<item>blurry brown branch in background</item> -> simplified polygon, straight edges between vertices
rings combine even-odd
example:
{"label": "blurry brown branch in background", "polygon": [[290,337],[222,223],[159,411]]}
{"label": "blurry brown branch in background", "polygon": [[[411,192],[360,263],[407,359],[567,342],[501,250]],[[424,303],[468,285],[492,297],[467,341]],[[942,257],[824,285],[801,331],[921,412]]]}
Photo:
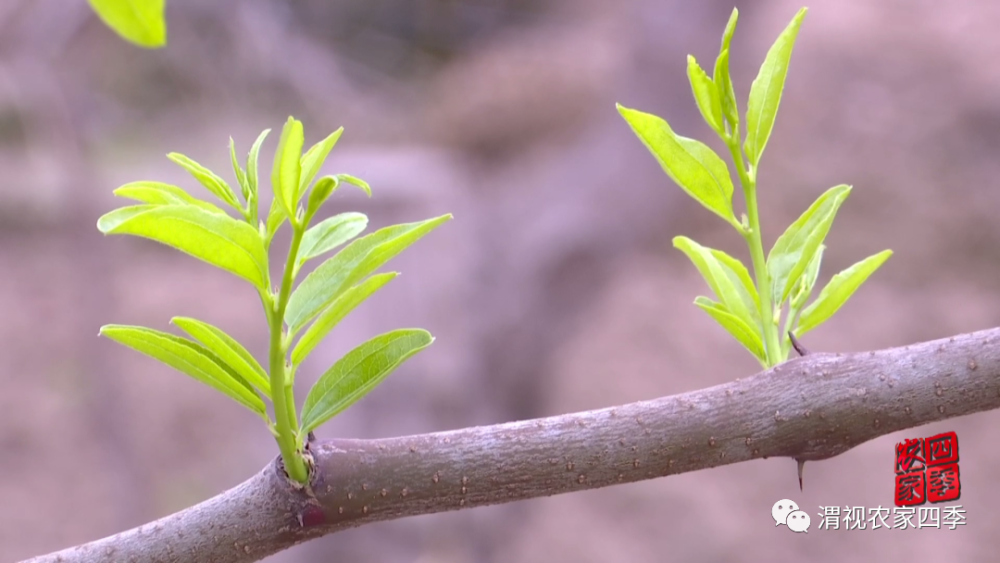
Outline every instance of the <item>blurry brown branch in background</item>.
{"label": "blurry brown branch in background", "polygon": [[[868,352],[843,354],[813,353],[744,379],[688,393],[604,409],[484,427],[379,440],[336,440],[312,443],[316,464],[310,490],[293,490],[275,462],[244,483],[202,503],[138,528],[30,561],[209,561],[233,563],[255,561],[307,540],[366,523],[507,502],[626,483],[761,458],[787,457],[802,461],[826,459],[876,437],[923,424],[1000,407],[1000,327],[914,345]],[[789,465],[789,488],[796,485]]]}

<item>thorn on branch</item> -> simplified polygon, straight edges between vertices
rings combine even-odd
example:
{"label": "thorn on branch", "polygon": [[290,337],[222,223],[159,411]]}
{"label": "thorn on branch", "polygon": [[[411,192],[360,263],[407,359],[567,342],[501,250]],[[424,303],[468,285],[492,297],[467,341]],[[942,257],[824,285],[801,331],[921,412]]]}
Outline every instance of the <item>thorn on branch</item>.
{"label": "thorn on branch", "polygon": [[317,526],[326,523],[326,517],[321,507],[313,504],[308,504],[295,516],[301,529],[302,528]]}
{"label": "thorn on branch", "polygon": [[793,347],[800,356],[806,356],[810,354],[810,351],[804,347],[791,331],[787,332]]}
{"label": "thorn on branch", "polygon": [[806,461],[802,459],[796,459],[797,465],[798,480],[800,487],[800,492],[803,491],[803,474],[804,466]]}

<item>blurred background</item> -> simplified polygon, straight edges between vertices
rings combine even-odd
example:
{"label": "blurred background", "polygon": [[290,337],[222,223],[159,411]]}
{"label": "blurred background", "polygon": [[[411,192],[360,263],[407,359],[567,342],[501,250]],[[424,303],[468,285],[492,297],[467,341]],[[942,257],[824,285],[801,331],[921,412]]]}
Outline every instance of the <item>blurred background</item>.
{"label": "blurred background", "polygon": [[[187,377],[96,335],[102,323],[141,324],[168,331],[172,315],[193,315],[224,328],[264,359],[266,330],[255,292],[239,279],[150,241],[99,235],[96,218],[118,205],[110,191],[139,178],[171,182],[208,195],[164,154],[182,151],[232,181],[226,144],[231,134],[242,156],[262,128],[279,128],[289,114],[304,120],[309,145],[343,124],[346,132],[323,170],[357,175],[372,183],[374,198],[341,189],[322,212],[363,211],[373,229],[452,211],[454,219],[391,262],[404,275],[351,315],[300,372],[302,391],[343,352],[371,336],[396,327],[425,326],[438,340],[354,407],[320,429],[319,435],[374,438],[489,424],[607,406],[702,388],[757,372],[758,364],[690,301],[708,289],[670,239],[679,233],[747,258],[738,236],[673,185],[615,111],[615,102],[664,116],[681,135],[709,139],[686,83],[685,58],[689,52],[711,67],[733,2],[516,0],[168,1],[168,48],[149,52],[126,44],[100,23],[83,1],[9,0],[0,3],[0,544],[0,561],[12,561],[108,535],[192,505],[248,478],[276,455],[275,443],[253,415]],[[759,171],[759,192],[766,245],[827,187],[843,182],[856,186],[830,233],[821,280],[866,256],[890,247],[896,254],[831,322],[807,336],[805,345],[818,351],[856,351],[900,345],[995,326],[1000,318],[1000,158],[1000,4],[990,1],[813,1],[797,43],[778,120]],[[1000,412],[990,412],[881,437],[832,460],[806,465],[805,493],[799,493],[792,460],[770,459],[577,494],[371,525],[326,537],[267,559],[276,562],[377,561],[431,562],[684,561],[901,559],[915,556],[994,561],[1000,513],[1000,451],[995,446]],[[819,506],[892,506],[894,442],[952,430],[959,434],[966,526],[955,530],[820,531]],[[741,108],[766,50],[801,4],[783,1],[742,2],[731,65]],[[774,527],[770,507],[789,497],[813,516],[808,535]],[[266,178],[277,136],[273,133],[260,160]]]}

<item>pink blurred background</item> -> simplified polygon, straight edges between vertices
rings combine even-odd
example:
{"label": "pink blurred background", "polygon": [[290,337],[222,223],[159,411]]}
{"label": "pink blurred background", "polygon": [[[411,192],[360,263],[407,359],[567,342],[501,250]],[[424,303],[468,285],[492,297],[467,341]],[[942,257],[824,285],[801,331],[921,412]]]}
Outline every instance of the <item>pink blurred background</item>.
{"label": "pink blurred background", "polygon": [[[755,373],[757,363],[690,302],[708,289],[669,240],[678,233],[747,258],[738,236],[673,185],[614,110],[615,102],[664,116],[682,135],[709,139],[685,80],[685,55],[713,62],[732,3],[634,0],[343,1],[169,0],[169,47],[159,52],[127,46],[102,25],[83,2],[9,0],[0,4],[0,384],[0,561],[16,560],[115,533],[196,503],[248,478],[277,454],[273,440],[253,416],[208,388],[96,335],[102,323],[130,323],[168,330],[171,315],[195,315],[232,333],[262,359],[267,347],[262,312],[252,289],[234,277],[149,241],[99,235],[94,222],[117,204],[110,190],[138,178],[173,182],[206,196],[164,153],[181,151],[232,180],[226,145],[231,134],[243,155],[262,128],[278,128],[290,113],[304,120],[309,144],[343,124],[347,130],[324,170],[355,174],[372,183],[373,199],[342,189],[324,211],[369,213],[372,229],[452,211],[457,217],[391,263],[404,275],[351,315],[300,372],[301,392],[341,354],[374,334],[397,327],[425,326],[438,340],[350,410],[321,428],[318,435],[372,438],[442,430],[590,409],[697,389]],[[824,189],[842,182],[856,186],[830,233],[821,279],[884,247],[896,254],[831,322],[807,336],[807,346],[821,351],[855,351],[893,346],[995,326],[1000,318],[1000,185],[1000,5],[989,1],[931,2],[814,1],[798,40],[779,117],[762,163],[759,190],[767,245]],[[885,436],[829,461],[807,464],[804,494],[798,491],[792,460],[770,459],[578,494],[371,525],[323,538],[270,558],[274,562],[377,561],[443,562],[841,560],[905,558],[994,561],[1000,512],[996,411]],[[819,506],[891,506],[893,443],[952,429],[959,434],[966,526],[953,530],[819,531]],[[767,48],[801,4],[742,1],[731,66],[741,107]],[[774,527],[769,510],[781,498],[791,498],[813,516],[808,535]],[[262,173],[268,175],[275,134],[263,150]]]}

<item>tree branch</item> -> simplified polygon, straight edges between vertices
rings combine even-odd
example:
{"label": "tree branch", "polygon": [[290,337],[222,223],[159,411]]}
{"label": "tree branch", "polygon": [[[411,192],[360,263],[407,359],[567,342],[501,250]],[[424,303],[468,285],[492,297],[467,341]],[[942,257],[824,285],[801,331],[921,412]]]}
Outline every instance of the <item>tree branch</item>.
{"label": "tree branch", "polygon": [[782,456],[806,461],[832,457],[877,436],[943,419],[1000,407],[1000,327],[921,344],[864,353],[838,354],[812,353],[748,378],[694,392],[598,410],[525,421],[422,435],[375,440],[341,439],[310,444],[316,460],[310,490],[296,490],[285,478],[278,459],[241,485],[193,507],[117,535],[31,560],[37,562],[141,561],[146,562],[203,561],[231,563],[255,561],[309,539],[367,523],[608,486],[766,457]]}

